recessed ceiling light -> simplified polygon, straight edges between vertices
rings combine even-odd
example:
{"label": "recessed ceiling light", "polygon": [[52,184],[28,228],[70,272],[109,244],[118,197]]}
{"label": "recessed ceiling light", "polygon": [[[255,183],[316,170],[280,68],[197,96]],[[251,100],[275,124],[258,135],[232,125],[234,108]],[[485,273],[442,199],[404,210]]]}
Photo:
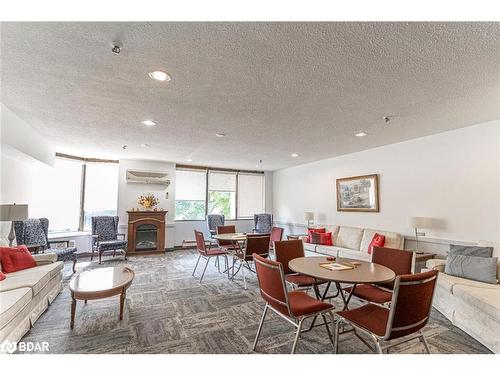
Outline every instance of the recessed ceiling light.
{"label": "recessed ceiling light", "polygon": [[192,162],[194,160],[190,159],[185,159],[189,162]]}
{"label": "recessed ceiling light", "polygon": [[258,168],[260,166],[257,164],[254,166]]}
{"label": "recessed ceiling light", "polygon": [[157,124],[154,121],[150,120],[145,120],[140,122],[143,123],[141,124],[148,126],[153,126]]}
{"label": "recessed ceiling light", "polygon": [[355,136],[358,137],[363,137],[368,135],[368,133],[364,132],[358,132],[360,133],[356,133]]}
{"label": "recessed ceiling light", "polygon": [[149,77],[156,80],[161,81],[167,81],[167,82],[171,80],[171,76],[167,73],[162,71],[153,71],[149,73]]}
{"label": "recessed ceiling light", "polygon": [[149,146],[149,144],[141,144],[141,147],[146,148],[150,147]]}
{"label": "recessed ceiling light", "polygon": [[215,136],[221,138],[227,136],[223,133],[218,133],[214,134],[217,135]]}
{"label": "recessed ceiling light", "polygon": [[293,157],[297,157],[300,155],[296,153],[293,153],[289,156]]}

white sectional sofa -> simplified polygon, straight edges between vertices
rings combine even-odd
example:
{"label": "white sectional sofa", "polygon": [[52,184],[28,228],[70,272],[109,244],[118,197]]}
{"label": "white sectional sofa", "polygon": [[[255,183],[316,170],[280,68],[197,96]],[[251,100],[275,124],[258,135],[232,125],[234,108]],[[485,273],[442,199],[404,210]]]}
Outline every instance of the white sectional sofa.
{"label": "white sectional sofa", "polygon": [[308,243],[304,243],[304,248],[309,251],[322,254],[368,261],[371,261],[371,256],[368,252],[368,247],[372,240],[376,232],[385,236],[385,242],[384,247],[400,249],[404,249],[404,236],[398,233],[378,230],[341,226],[326,226],[326,231],[332,233],[333,246],[317,245]]}
{"label": "white sectional sofa", "polygon": [[28,332],[35,322],[62,290],[62,275],[63,263],[57,261],[57,254],[44,254],[34,255],[37,266],[35,267],[7,274],[7,278],[0,282],[0,347],[7,351],[11,351],[7,347],[6,343],[17,343]]}
{"label": "white sectional sofa", "polygon": [[[438,281],[433,302],[433,306],[444,315],[455,325],[476,339],[495,353],[500,354],[500,284],[490,284],[444,274],[446,259],[433,259],[426,262],[426,267],[422,272],[431,269],[435,269],[439,271]],[[477,246],[490,246],[494,247],[493,257],[500,257],[500,243],[480,241]],[[497,265],[497,280],[500,280],[500,261]]]}

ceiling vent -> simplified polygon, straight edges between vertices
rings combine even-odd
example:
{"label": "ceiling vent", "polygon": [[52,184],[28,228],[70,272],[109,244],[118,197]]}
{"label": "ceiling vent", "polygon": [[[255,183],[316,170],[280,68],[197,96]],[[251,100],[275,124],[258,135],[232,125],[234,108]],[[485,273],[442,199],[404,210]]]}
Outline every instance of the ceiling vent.
{"label": "ceiling vent", "polygon": [[170,185],[170,180],[168,177],[168,173],[160,172],[141,171],[135,170],[126,170],[126,183],[152,184],[168,186]]}

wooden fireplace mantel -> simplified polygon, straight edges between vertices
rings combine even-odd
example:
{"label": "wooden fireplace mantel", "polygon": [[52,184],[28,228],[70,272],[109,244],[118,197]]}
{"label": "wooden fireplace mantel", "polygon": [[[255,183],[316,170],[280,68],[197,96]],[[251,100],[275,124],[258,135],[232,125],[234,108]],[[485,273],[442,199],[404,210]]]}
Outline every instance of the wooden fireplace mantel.
{"label": "wooden fireplace mantel", "polygon": [[[157,254],[165,253],[165,245],[166,241],[165,236],[165,217],[168,211],[127,211],[128,215],[128,244],[127,255],[136,255]],[[156,227],[156,249],[140,250],[136,249],[136,241],[137,229],[142,225],[152,225]]]}

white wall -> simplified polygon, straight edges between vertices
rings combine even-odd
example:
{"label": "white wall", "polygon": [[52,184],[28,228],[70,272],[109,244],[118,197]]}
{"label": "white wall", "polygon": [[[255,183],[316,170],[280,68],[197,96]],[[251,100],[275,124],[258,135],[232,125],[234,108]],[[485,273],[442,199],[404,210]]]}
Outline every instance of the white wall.
{"label": "white wall", "polygon": [[[154,193],[160,202],[158,207],[168,211],[166,218],[166,247],[170,248],[174,246],[174,220],[175,198],[175,163],[133,160],[119,160],[118,207],[118,213],[120,220],[120,232],[125,234],[127,230],[128,216],[127,211],[133,208],[140,208],[136,201],[140,195],[148,192]],[[151,185],[126,183],[126,170],[130,169],[157,172],[165,172],[169,174],[171,183],[168,187],[160,185]],[[168,198],[165,196],[168,191]]]}
{"label": "white wall", "polygon": [[[441,229],[426,229],[427,237],[441,239],[475,242],[480,239],[500,241],[500,119],[448,132],[329,159],[280,170],[274,173],[273,189],[274,219],[294,230],[294,223],[299,225],[298,231],[304,231],[303,211],[315,212],[317,224],[334,224],[390,230],[411,236],[413,229],[408,226],[408,216],[421,216],[443,220],[445,226]],[[336,178],[379,173],[380,181],[380,213],[336,212]]]}

